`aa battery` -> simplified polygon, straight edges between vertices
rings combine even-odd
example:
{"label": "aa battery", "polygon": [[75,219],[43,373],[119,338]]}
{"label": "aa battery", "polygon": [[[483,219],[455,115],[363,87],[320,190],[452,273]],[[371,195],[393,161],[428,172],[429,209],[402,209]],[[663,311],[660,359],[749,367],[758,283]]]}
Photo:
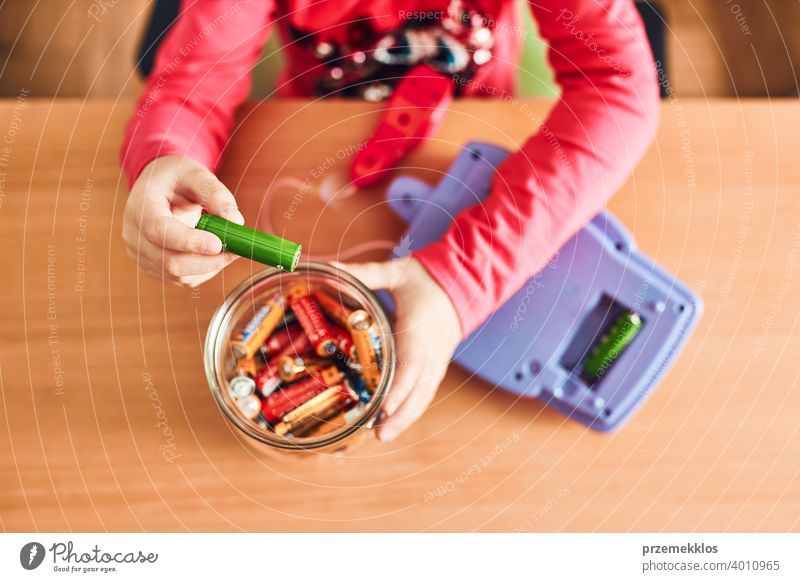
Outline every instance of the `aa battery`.
{"label": "aa battery", "polygon": [[331,326],[326,320],[317,302],[309,293],[308,287],[300,282],[289,287],[289,304],[299,323],[318,355],[323,357],[331,355],[335,351],[334,334]]}
{"label": "aa battery", "polygon": [[311,358],[300,356],[285,355],[279,358],[277,367],[282,380],[286,382],[292,382],[306,375],[312,375],[319,370],[331,365],[331,360],[327,358]]}
{"label": "aa battery", "polygon": [[244,376],[255,377],[257,370],[257,364],[254,358],[241,358],[236,361],[236,371],[239,376]]}
{"label": "aa battery", "polygon": [[262,346],[262,353],[267,358],[271,358],[281,353],[288,347],[292,349],[295,353],[302,354],[312,350],[313,347],[310,341],[299,326],[292,326],[278,330],[269,337]]}
{"label": "aa battery", "polygon": [[303,404],[284,415],[274,427],[275,433],[282,436],[290,433],[294,436],[301,436],[305,432],[322,423],[354,404],[357,400],[357,396],[350,387],[345,384],[341,384],[328,388]]}
{"label": "aa battery", "polygon": [[284,311],[284,298],[277,292],[268,298],[266,302],[256,313],[231,342],[231,350],[236,358],[252,358],[281,321]]}
{"label": "aa battery", "polygon": [[333,325],[334,335],[334,341],[337,351],[338,351],[349,359],[356,359],[355,345],[351,334],[337,325]]}
{"label": "aa battery", "polygon": [[229,382],[229,391],[232,397],[236,399],[242,399],[247,398],[255,393],[256,385],[256,381],[252,378],[248,376],[236,376]]}
{"label": "aa battery", "polygon": [[374,324],[365,310],[354,310],[349,319],[350,329],[355,347],[356,355],[361,367],[361,373],[368,389],[372,392],[376,390],[380,382],[381,375],[380,364],[373,340],[375,333]]}
{"label": "aa battery", "polygon": [[266,398],[276,391],[281,385],[281,380],[276,365],[273,363],[266,363],[259,371],[255,378],[256,387],[261,396]]}
{"label": "aa battery", "polygon": [[598,379],[604,374],[638,334],[644,324],[637,312],[625,312],[620,314],[608,330],[591,350],[583,366],[583,374],[593,379]]}
{"label": "aa battery", "polygon": [[255,394],[252,394],[246,398],[238,399],[236,400],[236,404],[241,413],[248,419],[253,420],[257,418],[261,412],[261,402]]}
{"label": "aa battery", "polygon": [[208,214],[203,214],[197,223],[196,228],[210,232],[220,238],[225,249],[230,252],[261,263],[291,272],[295,270],[300,257],[302,247],[297,243],[228,221],[220,217]]}
{"label": "aa battery", "polygon": [[265,399],[262,404],[262,413],[268,422],[273,422],[279,419],[293,409],[301,405],[328,388],[322,381],[314,377],[310,377],[302,381],[284,388],[279,391],[275,392]]}
{"label": "aa battery", "polygon": [[318,291],[314,291],[313,296],[326,314],[336,323],[343,328],[349,328],[349,320],[353,310],[343,304],[326,293]]}

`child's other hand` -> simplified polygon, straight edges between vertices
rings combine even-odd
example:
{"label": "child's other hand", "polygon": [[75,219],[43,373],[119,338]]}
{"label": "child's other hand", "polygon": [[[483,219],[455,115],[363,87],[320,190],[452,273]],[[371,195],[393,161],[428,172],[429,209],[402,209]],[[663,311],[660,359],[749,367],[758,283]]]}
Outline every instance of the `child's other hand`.
{"label": "child's other hand", "polygon": [[203,209],[239,224],[244,222],[233,195],[210,170],[191,159],[179,156],[165,156],[154,160],[146,166],[132,187],[125,209],[122,234],[128,253],[144,273],[168,282],[194,287],[210,279],[237,257],[222,250],[222,242],[215,235],[194,228],[201,215]]}
{"label": "child's other hand", "polygon": [[384,418],[377,427],[377,437],[383,441],[392,441],[420,417],[432,400],[446,372],[452,356],[461,338],[460,322],[453,306],[445,293],[416,259],[404,258],[380,263],[336,264],[352,274],[370,288],[389,290],[393,296],[397,310],[395,327],[398,365],[394,381],[383,405]]}

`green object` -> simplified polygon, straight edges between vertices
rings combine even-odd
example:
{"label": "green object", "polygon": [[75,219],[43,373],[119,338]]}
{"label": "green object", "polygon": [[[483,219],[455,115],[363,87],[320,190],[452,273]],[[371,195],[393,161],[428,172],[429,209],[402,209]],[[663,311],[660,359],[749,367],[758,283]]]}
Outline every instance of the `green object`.
{"label": "green object", "polygon": [[539,34],[537,25],[533,17],[529,6],[525,3],[521,3],[522,19],[524,27],[524,39],[517,72],[518,89],[520,97],[554,97],[559,95],[559,90],[555,82],[554,76],[547,59],[548,46]]}
{"label": "green object", "polygon": [[592,349],[583,367],[583,373],[594,378],[600,378],[633,340],[642,328],[643,322],[639,315],[635,312],[624,312],[618,316],[614,323],[607,332],[602,336],[597,344]]}
{"label": "green object", "polygon": [[203,214],[197,224],[196,228],[212,233],[220,238],[226,250],[243,257],[271,266],[293,272],[299,260],[302,248],[300,244],[231,222],[220,217],[208,214]]}

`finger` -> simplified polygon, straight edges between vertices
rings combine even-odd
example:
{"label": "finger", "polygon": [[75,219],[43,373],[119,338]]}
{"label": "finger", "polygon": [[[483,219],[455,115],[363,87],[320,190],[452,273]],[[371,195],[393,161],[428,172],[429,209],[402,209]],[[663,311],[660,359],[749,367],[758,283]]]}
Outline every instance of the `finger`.
{"label": "finger", "polygon": [[[406,333],[398,333],[396,337],[397,359],[400,365],[395,379],[382,407],[385,414],[391,416],[408,396],[413,389],[417,380],[421,373],[419,368],[415,363],[422,361],[421,354],[415,353],[412,343],[412,338]],[[397,319],[397,329],[406,329],[407,321],[402,316]]]}
{"label": "finger", "polygon": [[432,401],[438,386],[435,376],[425,375],[418,379],[412,391],[396,411],[379,425],[377,435],[380,440],[387,442],[395,439],[412,425],[424,412]]}
{"label": "finger", "polygon": [[[419,378],[420,373],[416,366],[405,365],[398,367],[396,375],[390,389],[382,406],[382,410],[386,416],[392,416],[406,399],[414,388]],[[398,354],[399,361],[405,362],[400,355]]]}
{"label": "finger", "polygon": [[179,253],[172,251],[164,251],[163,262],[163,270],[166,275],[179,278],[186,277],[199,276],[209,274],[214,275],[239,257],[230,253],[221,253],[217,255],[199,255],[187,253]]}
{"label": "finger", "polygon": [[147,241],[159,247],[173,251],[188,253],[211,255],[218,255],[222,250],[222,241],[215,235],[209,232],[193,228],[171,216],[160,215],[154,216],[148,214],[143,217],[141,228]]}
{"label": "finger", "polygon": [[197,287],[216,276],[219,273],[217,272],[216,272],[195,276],[182,277],[178,279],[176,283],[179,285],[188,287],[193,288]]}
{"label": "finger", "polygon": [[199,204],[208,212],[239,224],[244,224],[244,218],[239,210],[234,196],[211,171],[203,167],[193,167],[182,172],[176,188],[183,197]]}
{"label": "finger", "polygon": [[129,253],[137,259],[139,267],[158,272],[159,279],[170,280],[181,277],[212,274],[212,276],[239,257],[227,252],[211,255],[202,255],[177,252],[164,249],[146,240],[142,240],[139,244],[129,247]]}
{"label": "finger", "polygon": [[359,280],[371,289],[384,289],[391,290],[395,288],[400,282],[402,274],[402,266],[399,261],[387,261],[385,262],[353,263],[341,263],[335,262],[331,264],[349,273]]}
{"label": "finger", "polygon": [[[148,276],[160,281],[180,286],[196,287],[216,276],[219,272],[219,270],[200,275],[191,275],[175,276],[170,274],[164,269],[163,264],[157,264],[149,259],[143,258],[138,263],[139,270]],[[238,258],[234,256],[232,260]]]}

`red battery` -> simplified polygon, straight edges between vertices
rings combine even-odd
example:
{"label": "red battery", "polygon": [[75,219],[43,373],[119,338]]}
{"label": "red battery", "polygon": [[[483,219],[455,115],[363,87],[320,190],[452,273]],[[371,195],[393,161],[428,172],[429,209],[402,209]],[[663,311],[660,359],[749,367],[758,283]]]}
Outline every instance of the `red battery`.
{"label": "red battery", "polygon": [[269,396],[278,389],[281,383],[281,379],[276,366],[271,363],[266,363],[259,371],[255,378],[256,388],[263,398]]}
{"label": "red battery", "polygon": [[325,389],[301,405],[286,413],[274,427],[275,433],[281,436],[291,433],[295,436],[301,436],[305,433],[337,415],[357,402],[357,394],[346,384],[339,384]]}
{"label": "red battery", "polygon": [[300,382],[291,385],[279,391],[272,394],[263,401],[262,406],[262,413],[265,419],[271,423],[278,420],[286,414],[314,397],[329,388],[321,380],[315,377],[310,377]]}
{"label": "red battery", "polygon": [[336,323],[343,328],[349,328],[349,319],[353,311],[352,309],[344,305],[339,301],[324,292],[314,291],[313,296],[322,308],[325,313]]}
{"label": "red battery", "polygon": [[335,337],[334,341],[337,350],[351,360],[356,358],[356,354],[355,345],[352,336],[344,329],[337,325],[333,326]]}
{"label": "red battery", "polygon": [[271,335],[265,342],[262,347],[262,353],[267,358],[272,358],[283,353],[284,349],[289,346],[293,349],[295,353],[301,354],[312,350],[313,348],[308,338],[299,326],[294,325],[280,330]]}
{"label": "red battery", "polygon": [[335,352],[334,333],[332,328],[325,318],[317,302],[310,294],[306,285],[299,283],[289,287],[289,304],[299,323],[319,356],[325,357]]}

